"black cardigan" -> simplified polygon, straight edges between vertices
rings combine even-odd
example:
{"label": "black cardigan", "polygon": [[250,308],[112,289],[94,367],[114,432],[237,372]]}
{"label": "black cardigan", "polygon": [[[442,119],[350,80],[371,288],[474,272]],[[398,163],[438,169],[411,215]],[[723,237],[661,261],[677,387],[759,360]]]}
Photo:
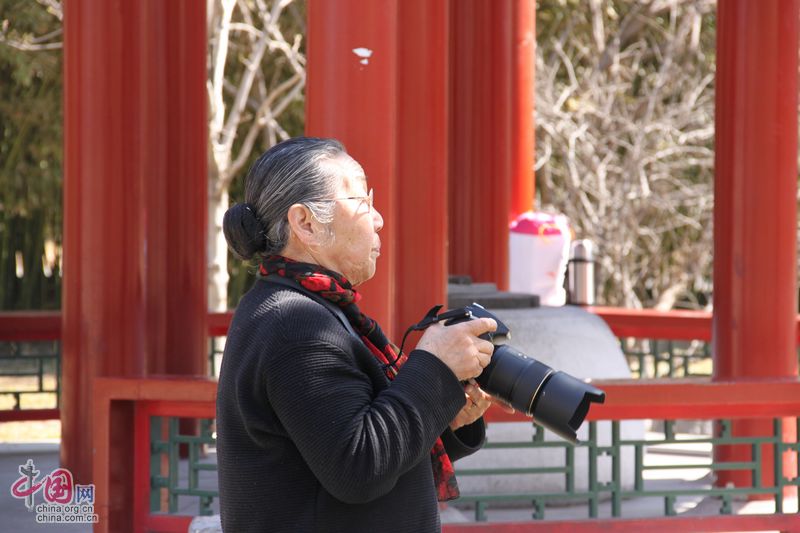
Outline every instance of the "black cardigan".
{"label": "black cardigan", "polygon": [[271,283],[259,280],[240,302],[229,330],[220,375],[217,402],[217,444],[221,517],[225,533],[276,531],[425,532],[441,530],[429,452],[440,434],[452,461],[476,451],[484,443],[485,429],[482,419],[453,433],[447,426],[465,403],[463,387],[445,364],[428,352],[415,349],[392,383],[387,379],[379,363],[361,341],[349,333],[330,311],[303,293]]}

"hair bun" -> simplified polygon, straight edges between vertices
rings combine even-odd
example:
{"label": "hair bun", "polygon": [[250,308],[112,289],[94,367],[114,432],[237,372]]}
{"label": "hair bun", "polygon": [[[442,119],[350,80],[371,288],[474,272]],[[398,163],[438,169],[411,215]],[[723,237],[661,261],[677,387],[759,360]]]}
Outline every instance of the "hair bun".
{"label": "hair bun", "polygon": [[258,253],[266,251],[267,240],[266,235],[266,229],[257,216],[254,207],[249,204],[238,203],[228,209],[223,217],[223,232],[230,249],[239,259],[248,260]]}

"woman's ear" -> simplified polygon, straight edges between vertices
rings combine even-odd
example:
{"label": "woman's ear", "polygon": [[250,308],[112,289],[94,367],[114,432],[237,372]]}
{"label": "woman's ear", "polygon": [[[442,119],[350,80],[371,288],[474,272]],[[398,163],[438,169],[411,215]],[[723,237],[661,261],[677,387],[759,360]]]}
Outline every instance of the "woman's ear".
{"label": "woman's ear", "polygon": [[309,246],[318,244],[319,239],[320,225],[311,212],[308,207],[302,204],[294,204],[288,209],[287,217],[291,232],[302,243]]}

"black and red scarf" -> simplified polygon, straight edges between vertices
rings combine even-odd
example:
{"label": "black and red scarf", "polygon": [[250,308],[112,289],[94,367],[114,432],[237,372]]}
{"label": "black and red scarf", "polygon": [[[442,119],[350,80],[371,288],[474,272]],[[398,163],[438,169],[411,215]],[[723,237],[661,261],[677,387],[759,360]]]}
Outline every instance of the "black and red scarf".
{"label": "black and red scarf", "polygon": [[[393,380],[407,359],[407,355],[402,353],[398,354],[400,350],[387,339],[377,322],[361,312],[357,304],[361,296],[344,276],[315,264],[299,262],[277,255],[270,255],[265,258],[259,269],[260,276],[278,275],[295,281],[304,288],[338,305],[365,345],[383,366],[389,380]],[[438,500],[447,501],[459,497],[459,491],[451,460],[447,454],[441,438],[437,438],[430,454]]]}

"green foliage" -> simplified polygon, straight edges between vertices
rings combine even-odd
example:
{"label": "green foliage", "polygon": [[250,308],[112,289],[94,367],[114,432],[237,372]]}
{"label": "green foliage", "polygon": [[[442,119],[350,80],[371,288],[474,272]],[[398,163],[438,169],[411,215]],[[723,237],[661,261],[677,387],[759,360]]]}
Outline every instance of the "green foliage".
{"label": "green foliage", "polygon": [[[0,42],[0,117],[0,281],[0,309],[56,309],[60,307],[61,280],[58,259],[62,230],[61,188],[62,176],[61,50],[23,51]],[[0,22],[9,37],[19,40],[49,33],[59,28],[60,22],[39,4],[24,0],[0,0]],[[54,268],[48,277],[44,275],[42,266],[46,240],[54,241],[55,251],[48,254]],[[22,259],[24,275],[18,279],[16,270],[18,257]]]}

